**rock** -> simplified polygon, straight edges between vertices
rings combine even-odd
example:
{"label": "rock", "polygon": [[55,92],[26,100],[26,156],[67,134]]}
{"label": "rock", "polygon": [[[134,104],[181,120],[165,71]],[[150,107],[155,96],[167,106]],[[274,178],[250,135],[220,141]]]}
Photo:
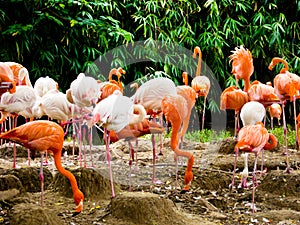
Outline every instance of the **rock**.
{"label": "rock", "polygon": [[225,139],[221,141],[220,146],[219,153],[224,154],[234,154],[234,148],[236,144],[236,140],[232,137],[228,138],[225,138]]}
{"label": "rock", "polygon": [[[40,192],[41,190],[39,175],[40,173],[40,168],[36,167],[25,167],[27,168],[13,169],[6,170],[6,173],[9,174],[16,176],[21,182],[23,186],[27,192]],[[49,169],[45,167],[43,168],[44,180],[44,189],[46,190],[53,180],[53,176]]]}
{"label": "rock", "polygon": [[62,225],[64,224],[62,220],[58,217],[54,211],[48,208],[44,208],[40,206],[33,204],[23,203],[21,204],[15,205],[11,214],[10,215],[10,223],[8,224],[15,225],[13,224],[32,225],[39,225],[43,224],[52,225]]}
{"label": "rock", "polygon": [[[82,191],[86,198],[93,199],[110,199],[112,195],[111,192],[111,188],[108,171],[102,171],[94,169],[88,168],[78,168],[80,169],[70,170],[74,175],[78,184],[79,189]],[[55,191],[59,191],[63,196],[68,197],[73,197],[73,192],[69,180],[64,176],[59,173],[57,173],[54,178],[53,184],[52,182],[51,187]],[[115,183],[115,193],[119,193],[120,189]]]}
{"label": "rock", "polygon": [[181,215],[177,212],[174,204],[171,200],[162,198],[155,194],[143,192],[125,192],[118,195],[111,200],[111,208],[112,216],[116,217],[116,218],[137,224],[151,225],[156,224],[185,224],[183,219]]}

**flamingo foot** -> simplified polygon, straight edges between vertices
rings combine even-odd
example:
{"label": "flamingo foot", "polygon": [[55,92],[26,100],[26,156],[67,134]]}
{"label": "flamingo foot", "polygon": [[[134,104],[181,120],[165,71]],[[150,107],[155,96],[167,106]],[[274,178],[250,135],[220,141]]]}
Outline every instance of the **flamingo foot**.
{"label": "flamingo foot", "polygon": [[153,184],[163,184],[163,182],[159,180],[158,180],[155,178],[153,178],[152,181]]}
{"label": "flamingo foot", "polygon": [[247,184],[247,179],[246,178],[242,178],[241,182],[238,187],[241,188],[246,189],[248,187]]}

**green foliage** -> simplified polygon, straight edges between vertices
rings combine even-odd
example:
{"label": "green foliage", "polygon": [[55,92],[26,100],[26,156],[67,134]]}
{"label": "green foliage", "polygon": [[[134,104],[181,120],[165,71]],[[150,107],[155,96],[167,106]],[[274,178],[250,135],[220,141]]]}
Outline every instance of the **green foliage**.
{"label": "green foliage", "polygon": [[187,140],[199,142],[199,141],[203,143],[208,142],[216,141],[221,140],[225,138],[230,137],[232,136],[230,132],[228,131],[219,131],[219,132],[209,129],[203,129],[203,130],[188,132],[186,133],[185,137]]}
{"label": "green foliage", "polygon": [[[289,125],[287,127],[287,144],[289,148],[295,148],[296,142],[296,130]],[[276,127],[272,129],[274,130],[269,130],[269,132],[275,135],[278,140],[279,145],[282,146],[286,146],[284,136],[284,131],[282,126],[280,127]]]}

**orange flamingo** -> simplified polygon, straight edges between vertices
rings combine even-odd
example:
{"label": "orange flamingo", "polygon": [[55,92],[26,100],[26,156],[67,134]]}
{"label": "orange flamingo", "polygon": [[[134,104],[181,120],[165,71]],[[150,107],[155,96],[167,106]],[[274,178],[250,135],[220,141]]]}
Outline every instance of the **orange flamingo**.
{"label": "orange flamingo", "polygon": [[196,100],[196,99],[198,96],[195,90],[186,84],[188,84],[188,76],[186,72],[183,72],[182,76],[185,83],[185,85],[181,85],[176,87],[177,91],[177,94],[183,96],[187,103],[187,116],[183,118],[183,124],[179,134],[179,138],[181,139],[181,143],[183,142],[183,138],[188,128],[189,123],[190,119],[191,112],[193,107],[194,107]]}
{"label": "orange flamingo", "polygon": [[247,125],[242,128],[239,132],[237,142],[235,146],[235,153],[234,168],[233,173],[232,182],[230,186],[230,191],[234,186],[234,179],[236,167],[236,163],[239,151],[254,153],[255,155],[255,159],[252,177],[253,188],[252,189],[252,212],[254,213],[255,210],[254,199],[255,190],[257,186],[256,177],[256,170],[258,155],[262,149],[270,150],[276,147],[278,142],[276,137],[272,134],[268,133],[267,129],[263,127],[263,123],[259,122],[254,125]]}
{"label": "orange flamingo", "polygon": [[[100,85],[100,96],[98,102],[112,94],[115,90],[119,90],[122,94],[123,92],[123,85],[121,81],[120,80],[120,76],[121,78],[122,74],[127,74],[125,73],[127,72],[120,67],[117,69],[115,68],[111,69],[111,70],[108,77],[109,81],[105,82],[98,81]],[[112,79],[113,75],[116,75],[117,77],[117,81]]]}
{"label": "orange flamingo", "polygon": [[[188,163],[185,174],[184,179],[184,181],[185,185],[181,192],[185,192],[189,190],[191,183],[193,179],[193,174],[192,169],[194,162],[194,157],[192,153],[179,149],[178,145],[179,141],[179,134],[180,128],[183,122],[183,118],[185,118],[186,117],[188,113],[186,109],[187,108],[187,104],[185,98],[180,95],[169,95],[162,99],[161,105],[163,113],[164,114],[167,121],[171,123],[172,129],[170,144],[170,145],[176,156],[182,156],[188,158]],[[176,173],[176,177],[177,179],[177,175]]]}
{"label": "orange flamingo", "polygon": [[2,94],[8,91],[10,93],[14,93],[16,90],[16,84],[14,80],[13,73],[9,66],[6,64],[2,62],[0,62],[0,87],[1,85],[0,92],[0,98]]}
{"label": "orange flamingo", "polygon": [[235,112],[235,120],[234,133],[234,137],[237,137],[237,133],[239,129],[239,124],[238,126],[239,120],[239,113],[244,104],[248,102],[248,94],[244,91],[235,86],[231,86],[227,88],[222,92],[220,102],[220,110],[227,110],[225,109],[234,110]]}
{"label": "orange flamingo", "polygon": [[273,131],[273,119],[274,117],[277,118],[279,127],[280,125],[280,121],[282,112],[282,108],[281,108],[280,104],[276,103],[273,103],[272,105],[267,108],[268,113],[269,112],[271,120],[271,128]]}
{"label": "orange flamingo", "polygon": [[[285,154],[289,155],[288,154],[287,145],[287,136],[286,134],[287,132],[285,114],[285,100],[287,99],[293,102],[294,114],[294,118],[295,128],[297,123],[296,120],[296,98],[300,97],[299,93],[300,87],[300,77],[297,75],[289,72],[289,67],[287,63],[284,59],[278,57],[274,57],[268,67],[271,71],[278,63],[282,62],[284,66],[285,67],[280,70],[280,73],[275,76],[274,81],[274,86],[275,92],[279,98],[281,102],[282,108],[283,124],[284,130],[285,146],[286,146],[285,150]],[[299,146],[299,141],[297,135],[296,138],[296,145]],[[288,158],[287,161],[288,163]],[[289,165],[288,168],[289,170]]]}
{"label": "orange flamingo", "polygon": [[[73,192],[74,201],[76,205],[76,210],[73,214],[73,216],[77,215],[82,211],[83,207],[84,196],[82,192],[78,188],[77,182],[73,174],[62,167],[61,158],[64,139],[64,133],[63,129],[59,125],[54,122],[41,120],[36,121],[32,121],[1,134],[0,135],[0,139],[4,139],[13,141],[26,147],[34,151],[40,151],[41,156],[47,151],[52,152],[55,161],[55,165],[58,171],[63,175],[69,179]],[[41,186],[41,192],[42,194],[41,199],[42,207],[44,204],[44,188],[43,165],[43,161],[42,156],[41,158],[40,176]]]}
{"label": "orange flamingo", "polygon": [[210,85],[210,81],[208,77],[201,75],[200,77],[201,70],[202,54],[201,50],[197,45],[194,49],[193,56],[193,58],[196,58],[197,55],[199,55],[197,69],[195,79],[194,77],[191,83],[192,88],[194,89],[199,97],[204,97],[204,103],[202,117],[202,131],[204,128],[205,113],[206,103],[206,99],[210,89],[211,83]]}

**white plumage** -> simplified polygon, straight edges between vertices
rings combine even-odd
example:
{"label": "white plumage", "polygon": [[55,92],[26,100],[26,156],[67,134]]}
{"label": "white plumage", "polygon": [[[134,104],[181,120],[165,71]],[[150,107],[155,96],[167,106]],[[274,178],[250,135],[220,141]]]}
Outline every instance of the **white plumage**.
{"label": "white plumage", "polygon": [[1,97],[0,110],[9,113],[14,113],[22,116],[26,118],[34,117],[33,116],[32,108],[35,103],[37,98],[33,88],[29,86],[23,86],[17,86],[16,88],[16,92],[12,94],[8,92],[4,93]]}
{"label": "white plumage", "polygon": [[53,90],[57,90],[58,88],[58,83],[53,79],[47,76],[45,77],[41,77],[37,79],[34,85],[34,89],[39,97],[43,97],[47,92]]}
{"label": "white plumage", "polygon": [[[96,105],[93,111],[94,118],[94,122],[98,122],[108,129],[113,131],[118,132],[126,126],[130,124],[138,123],[144,119],[146,115],[146,112],[143,106],[139,105],[133,103],[130,98],[122,95],[120,91],[115,91],[113,94],[102,100]],[[139,114],[134,114],[135,110],[139,112]]]}
{"label": "white plumage", "polygon": [[92,77],[85,76],[85,74],[84,73],[80,73],[77,78],[71,83],[70,88],[72,96],[74,103],[80,107],[89,107],[97,102],[98,99],[100,94],[100,87],[97,81],[97,80]]}
{"label": "white plumage", "polygon": [[255,101],[251,101],[244,104],[244,105],[241,110],[240,117],[244,126],[249,125],[254,125],[258,122],[262,122],[265,116],[266,116],[266,112],[265,107],[260,103]]}
{"label": "white plumage", "polygon": [[148,81],[144,83],[138,88],[136,92],[131,98],[134,103],[143,105],[146,110],[153,110],[154,112],[162,110],[161,109],[161,102],[164,97],[168,95],[177,95],[177,92],[176,87],[173,81],[167,78],[161,77],[157,78],[155,78]]}

